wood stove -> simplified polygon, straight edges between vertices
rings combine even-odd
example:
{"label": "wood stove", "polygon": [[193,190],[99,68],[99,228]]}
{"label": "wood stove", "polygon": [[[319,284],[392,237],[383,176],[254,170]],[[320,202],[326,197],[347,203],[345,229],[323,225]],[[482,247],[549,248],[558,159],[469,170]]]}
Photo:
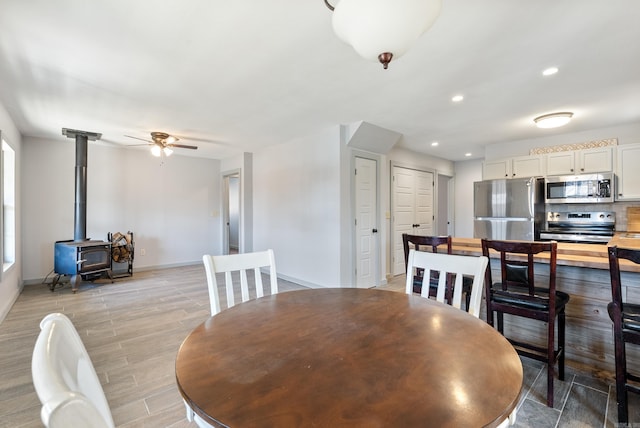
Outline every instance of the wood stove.
{"label": "wood stove", "polygon": [[110,271],[111,244],[107,242],[91,240],[81,241],[68,240],[55,242],[55,254],[54,269],[56,273],[67,275],[85,275]]}
{"label": "wood stove", "polygon": [[[54,272],[58,275],[71,275],[72,292],[76,293],[80,279],[88,279],[106,273],[111,280],[111,242],[92,240],[86,238],[86,207],[87,185],[87,152],[88,140],[94,141],[101,138],[101,134],[64,128],[61,133],[70,138],[76,138],[75,195],[74,240],[56,241],[54,248]],[[57,282],[55,280],[50,287],[52,292]]]}

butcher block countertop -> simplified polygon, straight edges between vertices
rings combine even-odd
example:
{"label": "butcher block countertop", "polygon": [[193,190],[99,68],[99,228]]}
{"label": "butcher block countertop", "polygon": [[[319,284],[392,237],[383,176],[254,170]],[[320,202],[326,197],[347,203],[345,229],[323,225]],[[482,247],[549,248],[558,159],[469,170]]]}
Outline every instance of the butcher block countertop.
{"label": "butcher block countertop", "polygon": [[[609,265],[607,247],[616,245],[620,247],[640,249],[640,236],[631,238],[626,236],[627,232],[617,232],[616,234],[608,244],[583,244],[558,242],[558,250],[557,265],[573,266],[609,270]],[[454,237],[452,240],[454,254],[473,255],[479,255],[482,253],[480,239],[470,238],[458,238]],[[640,267],[623,259],[620,263],[621,271],[640,272]],[[536,261],[544,263],[549,260],[545,254],[535,258]]]}

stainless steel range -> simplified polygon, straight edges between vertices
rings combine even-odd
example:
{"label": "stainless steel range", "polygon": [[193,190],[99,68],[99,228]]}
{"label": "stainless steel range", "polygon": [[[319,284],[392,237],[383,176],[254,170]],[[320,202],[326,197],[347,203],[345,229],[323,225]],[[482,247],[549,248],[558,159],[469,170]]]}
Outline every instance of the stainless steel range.
{"label": "stainless steel range", "polygon": [[590,243],[606,244],[613,237],[615,230],[615,212],[547,212],[546,229],[540,232],[540,240],[553,240],[561,242]]}

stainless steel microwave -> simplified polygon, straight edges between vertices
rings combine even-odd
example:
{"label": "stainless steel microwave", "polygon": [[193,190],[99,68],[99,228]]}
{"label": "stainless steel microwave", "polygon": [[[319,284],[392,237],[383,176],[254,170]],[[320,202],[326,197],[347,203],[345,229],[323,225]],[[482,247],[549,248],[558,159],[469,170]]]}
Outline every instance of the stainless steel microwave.
{"label": "stainless steel microwave", "polygon": [[610,203],[614,202],[614,182],[612,173],[598,173],[594,174],[555,176],[545,177],[545,203]]}

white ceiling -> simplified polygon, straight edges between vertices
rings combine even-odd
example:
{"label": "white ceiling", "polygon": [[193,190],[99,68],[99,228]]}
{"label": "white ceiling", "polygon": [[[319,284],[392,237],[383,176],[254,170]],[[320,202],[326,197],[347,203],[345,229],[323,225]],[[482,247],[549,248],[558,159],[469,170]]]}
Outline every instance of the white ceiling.
{"label": "white ceiling", "polygon": [[[0,0],[0,98],[24,136],[64,139],[60,129],[65,127],[102,133],[106,144],[137,144],[125,134],[145,138],[153,131],[164,131],[181,137],[183,143],[199,145],[199,151],[182,150],[180,154],[222,158],[306,135],[331,126],[362,121],[402,134],[399,146],[451,160],[483,157],[485,145],[640,122],[640,0],[443,0],[443,12],[432,28],[402,57],[383,70],[380,64],[364,60],[332,33],[331,14],[322,0],[102,0]],[[531,121],[535,116],[555,111],[574,111],[572,123],[556,130],[538,130]],[[555,76],[543,77],[540,72],[551,65],[561,69]],[[455,105],[450,98],[461,92],[466,99]],[[439,147],[431,147],[431,141],[440,141]]]}

